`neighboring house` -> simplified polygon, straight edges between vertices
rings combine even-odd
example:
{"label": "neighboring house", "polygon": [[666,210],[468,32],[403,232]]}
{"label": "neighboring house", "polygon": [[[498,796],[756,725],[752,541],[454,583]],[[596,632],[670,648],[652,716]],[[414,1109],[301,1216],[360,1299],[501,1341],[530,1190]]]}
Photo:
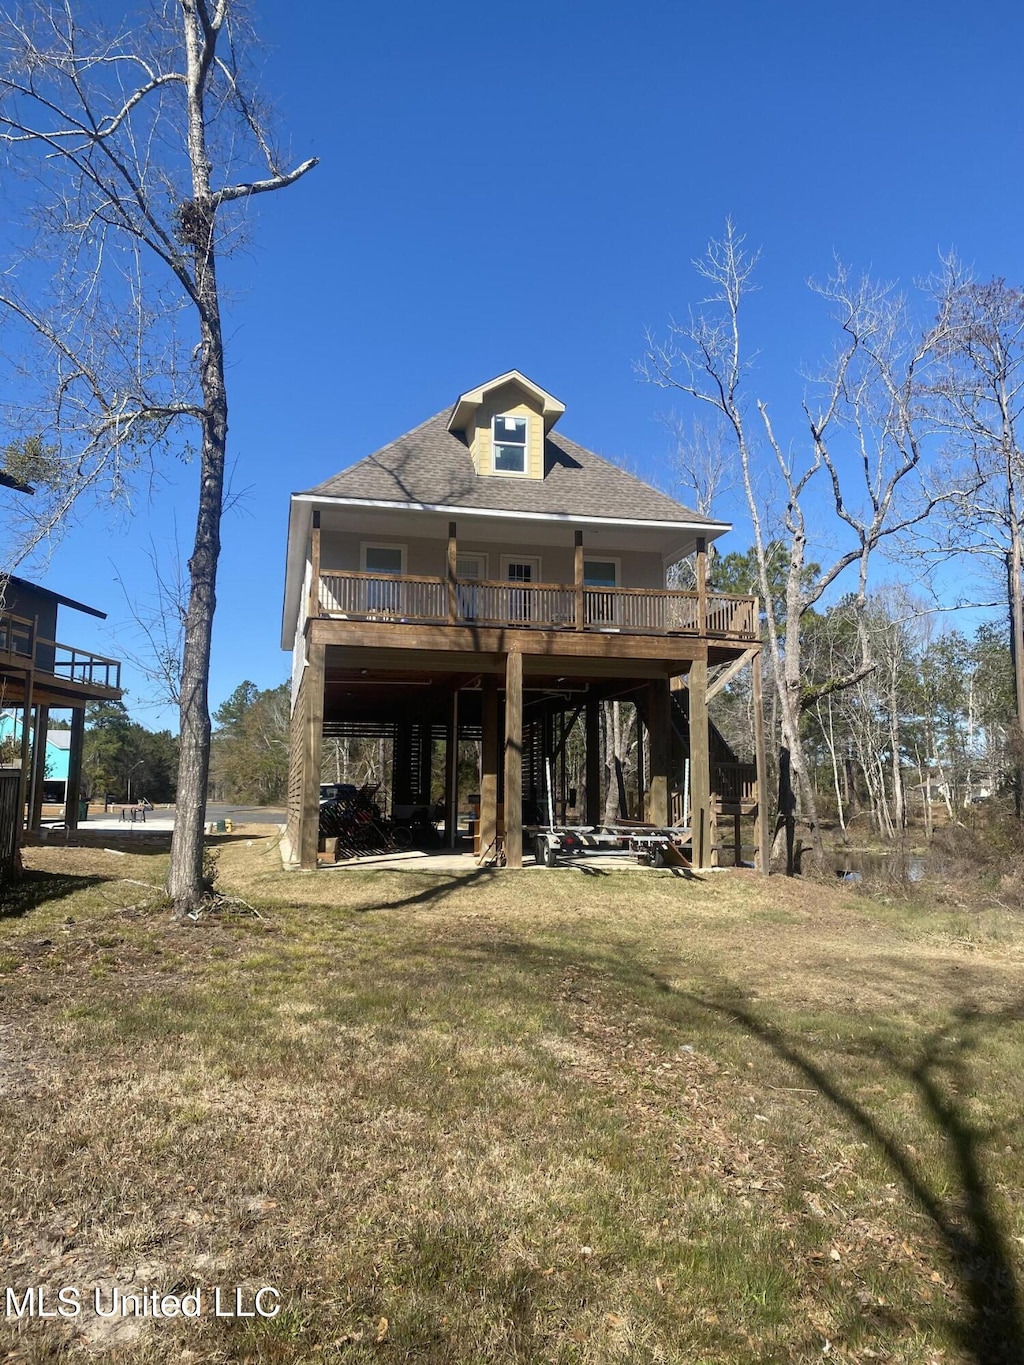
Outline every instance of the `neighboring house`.
{"label": "neighboring house", "polygon": [[[646,819],[664,826],[692,812],[694,863],[708,867],[714,858],[718,817],[752,815],[761,864],[767,838],[752,767],[738,763],[707,719],[707,700],[723,673],[753,661],[757,712],[760,708],[759,637],[756,598],[709,593],[705,577],[707,544],[731,528],[700,515],[553,430],[565,407],[516,370],[459,396],[455,404],[354,466],[291,499],[282,646],[293,650],[292,748],[287,829],[294,862],[316,867],[322,736],[375,735],[393,739],[395,805],[430,801],[432,739],[446,737],[446,824],[451,836],[457,809],[457,738],[481,739],[481,847],[487,851],[502,836],[509,867],[522,865],[522,807],[543,810],[552,761],[577,719],[586,734],[586,823],[599,824],[603,783],[598,747],[600,703],[613,697],[635,702],[650,736],[650,769],[638,786],[648,791]],[[696,555],[697,590],[666,588],[666,569],[688,555]]]}
{"label": "neighboring house", "polygon": [[[64,804],[66,797],[66,786],[69,772],[71,733],[69,729],[56,729],[51,725],[47,728],[43,800],[45,804]],[[0,752],[20,753],[21,746],[22,722],[16,713],[0,714]]]}
{"label": "neighboring house", "polygon": [[[0,708],[16,714],[20,750],[14,764],[18,770],[16,808],[8,796],[0,821],[0,840],[5,839],[12,809],[21,811],[28,828],[39,828],[47,778],[47,744],[35,742],[38,735],[47,735],[50,711],[70,711],[71,730],[67,732],[67,770],[64,795],[66,827],[70,830],[77,828],[85,706],[92,701],[121,699],[119,662],[60,641],[64,626],[57,624],[61,606],[105,620],[104,612],[12,575],[0,580]],[[5,791],[15,783],[8,770],[5,779]]]}

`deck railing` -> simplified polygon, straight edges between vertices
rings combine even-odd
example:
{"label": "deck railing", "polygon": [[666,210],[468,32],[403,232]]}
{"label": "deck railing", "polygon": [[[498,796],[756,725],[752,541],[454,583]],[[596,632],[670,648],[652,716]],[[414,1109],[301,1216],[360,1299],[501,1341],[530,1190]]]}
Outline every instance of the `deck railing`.
{"label": "deck railing", "polygon": [[444,577],[334,572],[320,574],[319,611],[327,617],[488,626],[513,626],[547,630],[560,629],[643,634],[681,634],[739,639],[757,638],[756,598],[729,594],[704,593],[672,589],[609,588],[558,584],[481,581],[450,581]]}
{"label": "deck railing", "polygon": [[72,682],[115,689],[120,687],[120,662],[95,653],[38,636],[35,629],[35,622],[9,613],[0,613],[0,653],[27,662],[31,660],[35,671]]}

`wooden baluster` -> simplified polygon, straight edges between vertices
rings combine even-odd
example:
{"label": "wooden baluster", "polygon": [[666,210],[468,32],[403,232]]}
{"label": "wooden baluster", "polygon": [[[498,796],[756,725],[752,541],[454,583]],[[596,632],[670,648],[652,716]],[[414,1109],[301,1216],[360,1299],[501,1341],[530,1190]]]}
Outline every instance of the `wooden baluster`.
{"label": "wooden baluster", "polygon": [[449,624],[455,624],[458,615],[457,608],[457,529],[455,520],[448,523],[447,566],[447,593],[448,597],[447,614]]}

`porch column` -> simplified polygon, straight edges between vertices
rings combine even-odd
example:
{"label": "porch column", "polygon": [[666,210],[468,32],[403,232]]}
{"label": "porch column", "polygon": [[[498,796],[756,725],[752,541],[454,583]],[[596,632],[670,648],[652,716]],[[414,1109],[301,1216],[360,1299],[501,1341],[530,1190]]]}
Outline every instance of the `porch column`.
{"label": "porch column", "polygon": [[85,709],[81,706],[73,709],[71,723],[68,777],[66,787],[65,818],[65,828],[68,833],[74,833],[78,827],[78,812],[81,789],[82,758],[83,754]]}
{"label": "porch column", "polygon": [[767,772],[763,710],[761,653],[754,653],[752,664],[752,679],[755,743],[755,798],[756,802],[755,823],[755,866],[762,875],[768,875],[770,870],[770,843],[765,796],[767,789]]}
{"label": "porch column", "polygon": [[307,660],[305,681],[306,711],[304,720],[302,810],[299,838],[301,869],[316,870],[319,839],[319,790],[321,775],[324,704],[325,666],[325,645],[314,637],[311,629],[307,646]]}
{"label": "porch column", "polygon": [[312,514],[311,545],[311,572],[309,600],[307,610],[309,618],[314,618],[320,615],[321,538],[320,521],[321,515],[319,510],[314,510]]}
{"label": "porch column", "polygon": [[696,660],[692,663],[688,681],[690,749],[691,817],[693,866],[702,869],[711,866],[710,767],[709,734],[707,699],[707,660]]}
{"label": "porch column", "polygon": [[585,627],[584,561],[583,540],[583,530],[577,529],[574,534],[574,573],[575,595],[575,630],[582,631]]}
{"label": "porch column", "polygon": [[586,790],[585,813],[585,823],[589,825],[599,825],[601,815],[601,770],[600,747],[600,702],[596,699],[588,699],[585,705],[585,784]]}
{"label": "porch column", "polygon": [[517,647],[508,652],[506,667],[506,707],[504,777],[505,850],[507,868],[522,868],[522,802],[523,664],[522,653]]}
{"label": "porch column", "polygon": [[[650,807],[647,816],[650,822],[658,826],[668,826],[670,819],[670,797],[669,788],[670,766],[670,694],[669,679],[654,679],[648,683],[647,694],[648,724],[650,741]],[[638,735],[638,748],[643,738]]]}
{"label": "porch column", "polygon": [[25,676],[22,710],[22,728],[21,735],[19,797],[17,823],[19,848],[21,843],[21,833],[26,824],[25,813],[30,797],[31,723],[33,697],[34,675],[35,642],[38,631],[38,616],[34,621],[30,638],[29,666]]}
{"label": "porch column", "polygon": [[38,830],[41,825],[41,814],[44,791],[46,755],[46,745],[49,710],[48,706],[38,705],[36,709],[36,715],[33,740],[28,828]]}
{"label": "porch column", "polygon": [[480,800],[480,855],[484,858],[494,843],[497,830],[499,741],[498,678],[492,674],[484,674],[482,678],[482,770]]}
{"label": "porch column", "polygon": [[457,526],[456,521],[450,521],[448,525],[447,568],[448,623],[453,624],[457,621]]}
{"label": "porch column", "polygon": [[707,636],[707,543],[705,537],[698,537],[696,541],[696,562],[695,566],[696,586],[698,598],[698,628],[700,635]]}
{"label": "porch column", "polygon": [[456,848],[458,805],[458,690],[451,692],[448,715],[445,772],[445,831],[446,845],[452,849]]}

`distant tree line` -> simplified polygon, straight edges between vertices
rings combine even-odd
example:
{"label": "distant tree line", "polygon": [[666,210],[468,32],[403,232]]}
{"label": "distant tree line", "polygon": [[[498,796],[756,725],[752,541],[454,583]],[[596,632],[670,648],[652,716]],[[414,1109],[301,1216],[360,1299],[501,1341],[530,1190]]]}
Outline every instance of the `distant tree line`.
{"label": "distant tree line", "polygon": [[168,730],[153,732],[132,719],[121,701],[104,701],[91,704],[86,709],[86,727],[84,735],[82,773],[83,795],[92,800],[103,800],[107,797],[116,801],[136,800],[144,797],[155,804],[173,802],[176,792],[178,749],[177,741]]}

